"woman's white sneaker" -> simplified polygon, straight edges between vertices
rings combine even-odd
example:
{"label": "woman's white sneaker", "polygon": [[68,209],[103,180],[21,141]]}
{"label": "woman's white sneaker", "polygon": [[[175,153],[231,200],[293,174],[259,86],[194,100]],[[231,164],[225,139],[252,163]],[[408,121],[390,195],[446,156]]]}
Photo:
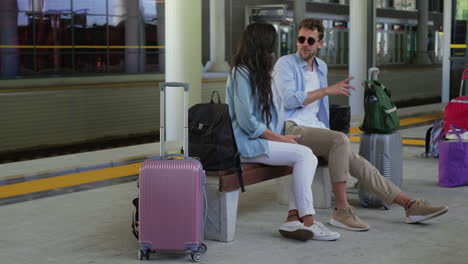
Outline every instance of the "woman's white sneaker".
{"label": "woman's white sneaker", "polygon": [[312,240],[328,241],[332,241],[337,240],[342,236],[339,233],[329,230],[325,225],[320,222],[315,221],[315,222],[312,226],[308,227],[304,226],[306,229],[310,230],[313,234]]}
{"label": "woman's white sneaker", "polygon": [[311,240],[314,235],[313,231],[309,230],[310,229],[306,227],[299,221],[288,221],[283,224],[279,229],[280,234],[284,236],[285,237],[303,241]]}

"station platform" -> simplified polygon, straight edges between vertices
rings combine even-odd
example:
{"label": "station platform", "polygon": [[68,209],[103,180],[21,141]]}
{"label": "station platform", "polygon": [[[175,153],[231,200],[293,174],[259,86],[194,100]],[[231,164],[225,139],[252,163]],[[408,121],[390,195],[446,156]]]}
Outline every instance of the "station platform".
{"label": "station platform", "polygon": [[[159,154],[159,145],[156,143],[84,153],[0,165],[0,263],[16,264],[26,263],[142,263],[137,258],[138,243],[131,233],[132,200],[137,194],[136,180],[140,162],[148,156]],[[442,117],[443,104],[435,104],[399,109],[401,124],[400,132],[403,137],[403,191],[412,197],[426,199],[432,203],[449,205],[449,213],[421,224],[409,225],[404,223],[404,209],[394,205],[390,210],[362,208],[359,204],[354,177],[348,181],[348,195],[350,203],[356,207],[358,215],[371,225],[371,229],[366,232],[353,232],[331,227],[329,228],[342,234],[341,240],[333,242],[310,241],[304,242],[290,240],[282,237],[277,230],[286,217],[287,207],[276,202],[276,188],[274,180],[250,186],[240,196],[238,213],[236,239],[230,243],[207,241],[208,250],[202,263],[412,263],[466,263],[468,253],[465,249],[468,239],[463,234],[468,233],[468,209],[466,202],[468,187],[442,188],[437,185],[438,159],[422,157],[425,133],[430,124]],[[152,254],[148,263],[185,263],[192,262],[188,254]],[[357,151],[359,147],[359,119],[352,120],[351,138],[353,151]],[[327,224],[332,213],[332,209],[317,209],[317,220]],[[168,146],[176,148],[176,143]]]}

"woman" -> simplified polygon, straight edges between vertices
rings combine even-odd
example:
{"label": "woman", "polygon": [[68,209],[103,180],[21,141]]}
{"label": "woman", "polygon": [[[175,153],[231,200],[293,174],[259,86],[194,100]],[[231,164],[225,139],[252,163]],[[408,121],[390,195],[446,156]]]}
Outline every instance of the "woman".
{"label": "woman", "polygon": [[310,149],[296,143],[297,135],[280,135],[283,124],[279,119],[279,114],[273,100],[271,85],[271,74],[274,63],[273,55],[276,45],[276,31],[272,25],[255,23],[248,26],[244,33],[239,47],[232,61],[231,73],[227,82],[227,90],[226,101],[229,106],[230,116],[242,162],[247,163],[261,163],[271,165],[287,165],[293,167],[293,179],[290,193],[289,210],[286,221],[278,230],[283,236],[300,240],[337,240],[340,235],[327,229],[323,224],[314,220],[315,211],[313,207],[313,200],[311,187],[317,164],[317,159]]}

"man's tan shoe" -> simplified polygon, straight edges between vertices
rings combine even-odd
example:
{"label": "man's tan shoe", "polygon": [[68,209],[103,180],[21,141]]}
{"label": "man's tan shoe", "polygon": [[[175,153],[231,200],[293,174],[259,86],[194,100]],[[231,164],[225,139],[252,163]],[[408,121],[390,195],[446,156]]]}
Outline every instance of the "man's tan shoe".
{"label": "man's tan shoe", "polygon": [[330,224],[334,226],[353,231],[366,231],[370,229],[369,225],[359,218],[355,213],[355,208],[351,206],[347,208],[336,209],[338,208],[334,209],[332,217],[330,221]]}
{"label": "man's tan shoe", "polygon": [[406,223],[416,223],[420,222],[445,214],[448,210],[448,206],[436,206],[432,205],[428,202],[423,200],[415,200],[409,208],[405,209],[406,213]]}

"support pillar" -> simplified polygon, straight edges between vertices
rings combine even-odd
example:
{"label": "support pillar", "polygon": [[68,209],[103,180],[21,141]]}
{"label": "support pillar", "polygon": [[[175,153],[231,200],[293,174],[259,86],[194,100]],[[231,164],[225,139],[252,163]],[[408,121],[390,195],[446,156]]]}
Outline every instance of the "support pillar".
{"label": "support pillar", "polygon": [[367,56],[367,69],[374,67],[376,67],[376,29],[375,31],[376,25],[376,3],[373,1],[369,1],[368,4],[368,11],[367,32],[367,37],[368,35],[367,42],[368,47]]}
{"label": "support pillar", "polygon": [[[202,49],[201,44],[201,36],[202,20],[201,22],[202,9],[201,0],[171,0],[165,2],[166,32],[165,36],[166,44],[166,82],[184,82],[189,83],[190,95],[189,105],[201,102],[201,75],[202,71],[201,58]],[[177,89],[167,89],[166,118],[167,116],[166,130],[167,140],[175,140],[182,141],[183,135],[183,88]]]}
{"label": "support pillar", "polygon": [[[349,36],[349,48],[352,52],[349,53],[349,75],[355,78],[349,83],[355,87],[356,87],[356,90],[352,90],[349,99],[349,103],[352,117],[361,117],[364,113],[364,108],[363,104],[364,96],[364,90],[361,85],[367,76],[367,56],[368,36],[367,32],[368,28],[368,16],[362,14],[368,14],[369,0],[364,1],[362,0],[350,0],[350,27],[349,32],[353,32]],[[375,27],[371,29],[375,31]]]}
{"label": "support pillar", "polygon": [[32,9],[35,12],[42,12],[42,0],[33,0],[32,3],[33,4]]}
{"label": "support pillar", "polygon": [[442,98],[442,103],[448,103],[450,99],[450,62],[451,50],[450,45],[451,45],[452,9],[452,1],[444,1],[443,26],[443,43],[442,54],[443,52],[442,59],[442,92],[441,90]]}
{"label": "support pillar", "polygon": [[432,64],[428,56],[427,50],[428,34],[428,29],[427,25],[428,21],[428,0],[418,0],[418,38],[417,55],[415,63],[418,64]]}
{"label": "support pillar", "polygon": [[[18,18],[18,6],[16,0],[4,0],[0,6],[0,9],[7,11],[2,13],[0,17],[0,25],[2,25],[2,28],[0,32],[0,43],[3,45],[9,45],[14,46],[18,45],[18,32],[17,28]],[[18,72],[18,49],[14,47],[9,48],[4,48],[0,49],[1,77],[10,77],[12,78],[16,76]]]}
{"label": "support pillar", "polygon": [[125,49],[125,69],[127,73],[135,73],[144,72],[146,64],[145,57],[145,50],[138,46],[145,46],[145,36],[142,15],[140,9],[139,1],[124,1],[126,9],[127,17],[125,21],[125,42],[126,46],[131,46]]}
{"label": "support pillar", "polygon": [[[165,46],[165,27],[166,23],[165,18],[165,3],[162,1],[157,1],[156,6],[157,10],[156,11],[158,24],[157,29],[157,45],[160,46]],[[164,73],[166,68],[165,67],[165,55],[164,49],[159,48],[161,49],[158,49],[158,66],[159,72],[160,72]]]}
{"label": "support pillar", "polygon": [[[466,28],[465,38],[466,36],[465,43],[466,46],[465,51],[465,67],[463,68],[467,69],[468,67],[468,20],[467,18],[466,25],[467,25]],[[464,81],[464,87],[461,92],[461,96],[467,95],[468,91],[468,81]]]}
{"label": "support pillar", "polygon": [[306,1],[304,0],[295,0],[294,3],[294,21],[296,25],[296,29],[297,28],[299,24],[306,16]]}
{"label": "support pillar", "polygon": [[210,0],[210,5],[209,9],[210,15],[210,60],[206,64],[203,71],[216,72],[228,72],[230,67],[229,66],[225,59],[225,18],[224,14],[225,10],[225,0]]}
{"label": "support pillar", "polygon": [[[463,68],[467,69],[468,67],[468,18],[466,21],[466,25],[465,42],[465,47],[466,45],[465,52],[465,67]],[[468,91],[468,81],[464,81],[464,87],[461,92],[461,96],[467,95]]]}

